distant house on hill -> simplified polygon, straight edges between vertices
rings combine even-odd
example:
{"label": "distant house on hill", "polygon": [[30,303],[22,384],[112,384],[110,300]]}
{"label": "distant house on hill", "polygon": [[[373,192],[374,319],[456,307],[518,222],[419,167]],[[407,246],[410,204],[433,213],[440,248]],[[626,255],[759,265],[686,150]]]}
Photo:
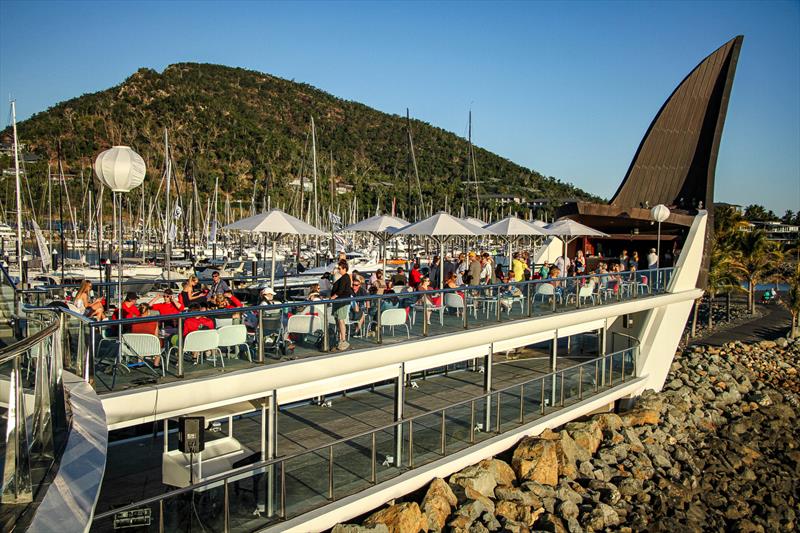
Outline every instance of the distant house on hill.
{"label": "distant house on hill", "polygon": [[800,238],[800,225],[792,224],[787,224],[782,222],[772,221],[753,221],[748,223],[751,230],[760,229],[764,231],[768,239],[779,243],[793,242]]}

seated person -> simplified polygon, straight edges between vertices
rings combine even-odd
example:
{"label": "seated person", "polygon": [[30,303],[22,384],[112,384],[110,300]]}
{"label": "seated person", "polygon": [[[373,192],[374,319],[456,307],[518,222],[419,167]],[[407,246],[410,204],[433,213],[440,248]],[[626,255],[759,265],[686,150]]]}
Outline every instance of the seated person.
{"label": "seated person", "polygon": [[224,297],[226,301],[225,306],[226,309],[230,309],[234,308],[243,307],[243,303],[234,295],[231,289],[229,289],[224,292]]}
{"label": "seated person", "polygon": [[[184,321],[183,330],[184,339],[189,333],[201,330],[208,330],[215,329],[215,324],[212,318],[204,316],[196,316],[188,318]],[[207,306],[205,302],[193,302],[189,307],[189,312],[207,311]],[[192,354],[194,364],[196,364],[198,359],[196,353]]]}
{"label": "seated person", "polygon": [[138,297],[136,293],[131,291],[127,293],[125,298],[122,304],[122,318],[125,319],[139,317],[140,315],[139,306],[138,308],[137,301]]}
{"label": "seated person", "polygon": [[402,267],[398,267],[396,273],[392,277],[390,281],[392,286],[404,286],[408,284],[407,279],[404,273],[404,269]]}

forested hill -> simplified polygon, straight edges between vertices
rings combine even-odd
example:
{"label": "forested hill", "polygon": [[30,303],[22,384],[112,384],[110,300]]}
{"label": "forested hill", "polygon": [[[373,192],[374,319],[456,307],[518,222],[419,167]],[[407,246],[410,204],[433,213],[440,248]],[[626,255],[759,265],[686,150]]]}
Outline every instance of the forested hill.
{"label": "forested hill", "polygon": [[[221,192],[248,203],[254,194],[259,201],[268,193],[274,202],[297,205],[298,187],[289,184],[302,173],[308,181],[311,175],[310,116],[315,118],[320,202],[328,202],[331,174],[342,193],[351,187],[365,208],[381,198],[385,210],[395,195],[401,208],[405,202],[410,165],[405,116],[385,114],[356,102],[343,100],[311,86],[244,69],[208,64],[181,63],[168,66],[162,74],[150,69],[140,69],[121,84],[110,89],[65,101],[18,124],[20,142],[27,144],[27,150],[56,160],[58,140],[68,173],[89,175],[92,161],[99,152],[115,144],[129,145],[142,155],[148,166],[147,186],[154,190],[163,171],[164,127],[168,129],[178,179],[195,178],[202,197],[212,190],[218,177]],[[467,173],[468,143],[464,138],[418,120],[410,121],[423,197],[441,209],[446,195],[451,206],[475,200],[475,184],[463,185]],[[529,199],[591,198],[586,192],[521,166],[478,147],[474,152],[481,195],[486,199],[491,194],[513,194]],[[419,203],[414,183],[412,203]]]}

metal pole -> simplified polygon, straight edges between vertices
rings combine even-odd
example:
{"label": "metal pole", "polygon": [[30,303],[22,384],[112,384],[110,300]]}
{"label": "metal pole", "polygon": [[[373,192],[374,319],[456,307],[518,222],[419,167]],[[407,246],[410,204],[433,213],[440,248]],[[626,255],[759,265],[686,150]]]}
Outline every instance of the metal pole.
{"label": "metal pole", "polygon": [[519,424],[523,424],[524,422],[524,383],[520,384],[520,394],[519,409],[520,413],[519,420]]}
{"label": "metal pole", "polygon": [[178,377],[184,377],[184,354],[183,331],[183,318],[179,316],[178,319],[178,329],[177,333],[178,339],[178,356],[177,367],[178,365],[177,373]]}
{"label": "metal pole", "polygon": [[496,408],[495,423],[495,431],[498,435],[500,432],[500,395],[499,391],[496,395],[496,403],[495,410]]}
{"label": "metal pole", "polygon": [[428,296],[424,294],[422,298],[423,302],[423,337],[427,337],[429,335],[428,314]]}
{"label": "metal pole", "polygon": [[413,419],[409,419],[408,424],[409,422],[409,437],[408,464],[409,468],[414,468],[413,453]]}
{"label": "metal pole", "polygon": [[329,328],[328,316],[329,317],[328,304],[323,304],[323,351],[327,353],[330,349]]}
{"label": "metal pole", "polygon": [[377,471],[376,464],[377,460],[376,437],[376,432],[372,432],[371,437],[371,476],[370,480],[373,485],[377,483]]}
{"label": "metal pole", "polygon": [[469,431],[470,443],[474,443],[475,439],[474,440],[475,420],[475,401],[473,400],[471,401],[470,422],[470,429]]}
{"label": "metal pole", "polygon": [[230,529],[229,501],[229,490],[228,479],[226,478],[223,483],[224,493],[224,512],[223,519],[224,517],[223,525],[223,529],[225,533],[229,533]]}
{"label": "metal pole", "polygon": [[540,403],[541,415],[544,416],[545,414],[545,383],[545,378],[543,377],[541,381],[541,396]]}
{"label": "metal pole", "polygon": [[493,350],[493,344],[490,344],[488,352],[485,357],[484,370],[484,394],[486,394],[486,402],[484,426],[488,430],[491,426],[491,404],[492,376],[493,372],[492,368]]}
{"label": "metal pole", "polygon": [[530,317],[532,316],[532,312],[531,289],[531,285],[533,285],[529,282],[527,283],[526,284],[526,298],[527,312],[527,316]]}
{"label": "metal pole", "polygon": [[257,317],[258,321],[258,332],[257,343],[258,341],[257,351],[258,363],[264,363],[264,334],[263,313],[262,309],[258,309]]}
{"label": "metal pole", "polygon": [[286,519],[286,471],[285,473],[286,467],[285,461],[281,461],[281,481],[280,504],[280,517]]}
{"label": "metal pole", "polygon": [[378,301],[377,299],[378,307],[376,310],[376,314],[377,318],[376,323],[376,332],[375,332],[377,344],[382,344],[382,308],[383,294],[382,296]]}
{"label": "metal pole", "polygon": [[443,408],[441,412],[441,420],[440,424],[441,440],[440,446],[441,450],[441,455],[445,457],[446,451],[446,410]]}
{"label": "metal pole", "polygon": [[579,368],[579,390],[578,392],[579,400],[583,400],[582,393],[583,370],[583,366],[582,364]]}
{"label": "metal pole", "polygon": [[328,499],[333,502],[334,499],[334,462],[333,445],[329,445],[328,471]]}
{"label": "metal pole", "polygon": [[399,372],[396,379],[395,390],[395,409],[394,418],[396,423],[395,428],[395,467],[402,467],[403,429],[402,424],[404,410],[405,394],[405,378],[404,363],[399,364]]}

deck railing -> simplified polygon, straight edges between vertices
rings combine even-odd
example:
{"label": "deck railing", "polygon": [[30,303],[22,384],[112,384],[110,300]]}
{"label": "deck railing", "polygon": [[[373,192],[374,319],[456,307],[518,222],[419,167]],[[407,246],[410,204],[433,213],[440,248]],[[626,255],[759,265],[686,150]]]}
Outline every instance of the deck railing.
{"label": "deck railing", "polygon": [[24,523],[28,506],[36,499],[38,490],[56,462],[65,441],[69,423],[62,379],[62,340],[63,324],[58,313],[49,310],[27,314],[22,323],[26,331],[24,338],[0,350],[0,404],[5,420],[2,445],[3,449],[2,505],[0,505],[0,524]]}
{"label": "deck railing", "polygon": [[98,514],[94,519],[93,531],[111,530],[114,522],[135,516],[150,516],[148,531],[190,530],[194,528],[225,532],[257,529],[277,524],[394,478],[406,472],[451,455],[500,434],[523,426],[565,407],[594,397],[635,377],[638,347],[634,346],[561,370],[410,417],[299,453],[264,460],[211,477],[201,482]]}
{"label": "deck railing", "polygon": [[[124,333],[135,324],[158,323],[157,331],[164,344],[163,373],[180,379],[208,365],[194,366],[184,345],[187,322],[200,316],[215,319],[218,328],[224,323],[230,325],[245,324],[248,333],[245,350],[240,350],[236,361],[227,360],[230,368],[241,369],[241,359],[247,360],[244,364],[260,365],[297,357],[328,352],[339,344],[339,317],[343,317],[345,337],[360,347],[393,343],[435,335],[594,306],[616,303],[666,292],[673,269],[665,268],[632,272],[610,273],[423,291],[403,292],[353,297],[345,300],[328,299],[190,312],[97,322],[65,308],[61,309],[69,335],[64,366],[94,385],[99,392],[114,390],[120,374],[135,366],[134,372],[143,372],[154,382],[163,372],[152,368],[153,360],[147,357],[137,358],[135,346],[128,344],[118,328]],[[226,359],[215,355],[207,360],[224,371]],[[387,323],[389,309],[406,309],[405,315],[398,317],[396,312]],[[200,363],[206,359],[195,356]]]}

